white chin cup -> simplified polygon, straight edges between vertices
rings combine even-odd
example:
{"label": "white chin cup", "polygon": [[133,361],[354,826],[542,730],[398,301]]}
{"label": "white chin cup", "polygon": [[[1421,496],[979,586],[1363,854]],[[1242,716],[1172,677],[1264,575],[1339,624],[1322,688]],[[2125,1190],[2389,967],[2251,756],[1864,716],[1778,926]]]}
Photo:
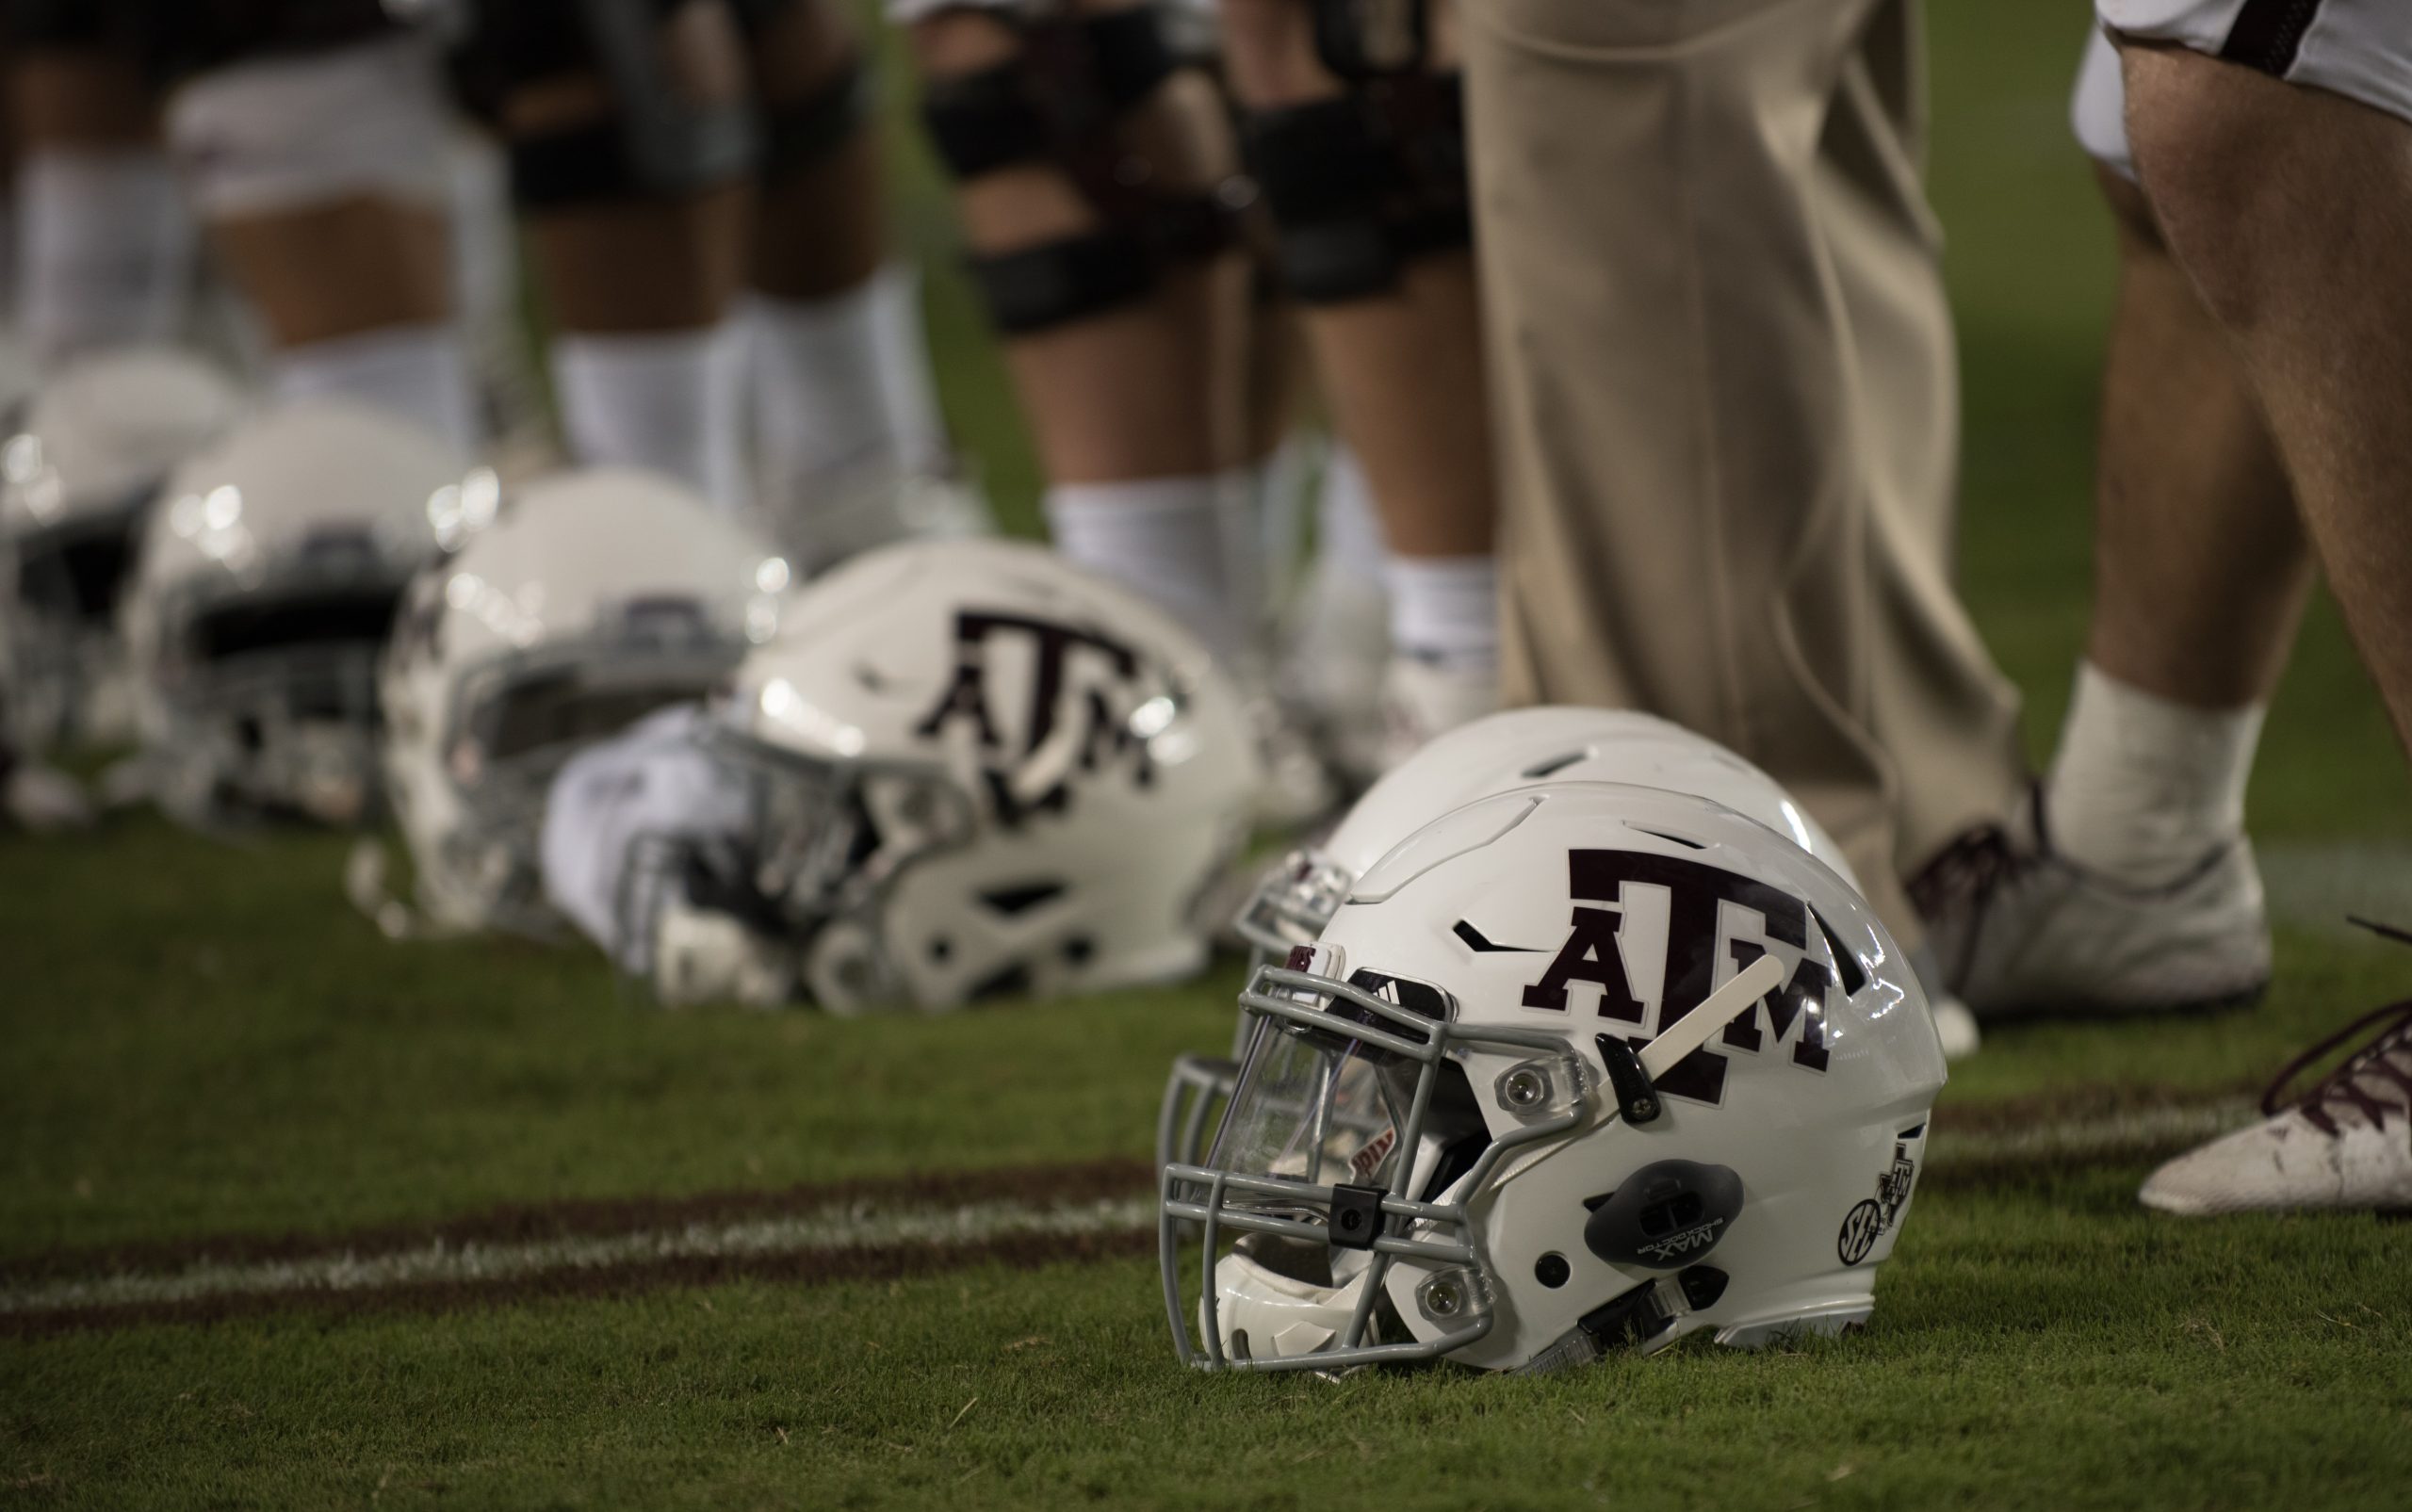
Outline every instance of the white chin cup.
{"label": "white chin cup", "polygon": [[726,914],[696,908],[676,898],[663,903],[656,922],[654,990],[662,1004],[673,1007],[732,1001],[758,1008],[780,1007],[791,1000],[796,979],[787,953]]}
{"label": "white chin cup", "polygon": [[[1344,1335],[1355,1312],[1366,1272],[1361,1268],[1337,1287],[1324,1287],[1279,1275],[1240,1253],[1224,1256],[1215,1266],[1214,1285],[1224,1354],[1230,1358],[1293,1358],[1313,1354],[1329,1347]],[[1206,1307],[1201,1298],[1198,1316],[1201,1336],[1207,1333]]]}

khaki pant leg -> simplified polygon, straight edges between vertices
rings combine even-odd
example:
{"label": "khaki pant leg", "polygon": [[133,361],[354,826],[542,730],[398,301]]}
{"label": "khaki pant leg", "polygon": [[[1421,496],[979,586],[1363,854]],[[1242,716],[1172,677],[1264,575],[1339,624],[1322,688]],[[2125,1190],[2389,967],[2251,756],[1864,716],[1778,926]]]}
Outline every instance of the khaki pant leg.
{"label": "khaki pant leg", "polygon": [[2021,780],[2014,702],[1957,603],[1948,573],[1956,410],[1950,332],[1917,171],[1915,11],[1897,0],[1484,0],[1466,8],[1475,195],[1503,475],[1501,554],[1506,670],[1510,699],[1645,707],[1723,741],[1770,771],[1836,835],[1889,924],[1914,941],[1917,931],[1897,878],[1967,822],[1999,814]]}

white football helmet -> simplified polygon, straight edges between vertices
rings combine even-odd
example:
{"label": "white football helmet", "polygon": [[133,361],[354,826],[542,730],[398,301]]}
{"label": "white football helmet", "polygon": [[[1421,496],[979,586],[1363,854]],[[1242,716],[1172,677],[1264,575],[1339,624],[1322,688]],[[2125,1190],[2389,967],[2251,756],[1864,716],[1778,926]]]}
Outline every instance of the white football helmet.
{"label": "white football helmet", "polygon": [[150,791],[173,817],[199,826],[271,814],[349,825],[369,818],[376,794],[376,663],[405,584],[497,485],[443,439],[376,409],[328,398],[267,408],[175,470],[148,525],[124,611]]}
{"label": "white football helmet", "polygon": [[114,740],[129,732],[131,712],[116,614],[147,511],[172,469],[223,433],[237,415],[241,400],[232,382],[201,359],[167,348],[130,348],[93,354],[72,363],[10,415],[0,452],[0,620],[7,620],[9,665],[0,666],[20,740],[35,751],[68,739]]}
{"label": "white football helmet", "polygon": [[[1904,1222],[1945,1062],[1918,983],[1859,891],[1794,839],[1720,804],[1687,792],[1554,779],[1454,808],[1416,831],[1357,877],[1318,941],[1259,971],[1240,1001],[1257,1024],[1212,1156],[1165,1168],[1160,1233],[1166,1308],[1181,1358],[1212,1368],[1322,1368],[1439,1358],[1494,1371],[1563,1369],[1626,1344],[1653,1351],[1694,1332],[1750,1347],[1801,1332],[1835,1333],[1871,1314],[1874,1276]],[[1182,1293],[1203,1280],[1194,1313]]]}
{"label": "white football helmet", "polygon": [[[1254,965],[1285,958],[1291,949],[1318,939],[1360,874],[1428,820],[1474,800],[1547,780],[1620,783],[1694,794],[1730,807],[1799,843],[1857,890],[1860,883],[1840,849],[1769,775],[1723,747],[1665,720],[1635,711],[1567,707],[1540,707],[1495,713],[1459,726],[1427,743],[1365,792],[1324,843],[1294,852],[1266,872],[1232,926],[1257,953]],[[1230,1059],[1184,1054],[1176,1060],[1160,1109],[1156,1163],[1195,1162],[1202,1152],[1213,1111],[1229,1097],[1251,1018],[1243,1012]]]}
{"label": "white football helmet", "polygon": [[[747,528],[681,484],[640,471],[596,467],[535,481],[504,504],[497,520],[490,488],[465,499],[467,544],[412,581],[380,673],[385,793],[412,853],[420,913],[438,932],[497,928],[552,934],[558,919],[545,902],[537,849],[552,775],[580,749],[668,704],[699,700],[730,675],[750,644],[769,639],[790,568]],[[414,922],[389,900],[371,911],[396,934]]]}
{"label": "white football helmet", "polygon": [[1177,977],[1198,969],[1209,951],[1198,899],[1243,838],[1258,769],[1240,697],[1201,643],[1161,611],[1035,545],[959,538],[903,544],[860,556],[789,599],[776,636],[750,653],[716,722],[720,752],[746,774],[755,815],[728,857],[682,854],[673,886],[629,886],[652,911],[619,933],[657,947],[641,967],[667,1000],[793,982],[815,1002],[841,1013],[889,1001],[938,1010],[995,993],[1069,994]]}

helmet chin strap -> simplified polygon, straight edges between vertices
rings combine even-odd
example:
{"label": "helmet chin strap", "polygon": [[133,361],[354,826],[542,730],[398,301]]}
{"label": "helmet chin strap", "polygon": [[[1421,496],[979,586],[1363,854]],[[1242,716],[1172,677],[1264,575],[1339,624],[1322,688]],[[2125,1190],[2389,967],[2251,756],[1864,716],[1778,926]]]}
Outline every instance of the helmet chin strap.
{"label": "helmet chin strap", "polygon": [[1753,1002],[1781,984],[1785,971],[1774,956],[1763,954],[1676,1023],[1665,1030],[1638,1053],[1641,1065],[1654,1081],[1703,1045]]}

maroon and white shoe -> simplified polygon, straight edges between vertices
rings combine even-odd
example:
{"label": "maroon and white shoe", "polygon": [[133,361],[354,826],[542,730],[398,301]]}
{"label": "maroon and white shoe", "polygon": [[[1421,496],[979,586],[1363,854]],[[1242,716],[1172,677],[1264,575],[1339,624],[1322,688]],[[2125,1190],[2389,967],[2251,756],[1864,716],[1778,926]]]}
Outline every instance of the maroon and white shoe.
{"label": "maroon and white shoe", "polygon": [[[2211,1142],[2164,1164],[2146,1180],[2138,1195],[2145,1207],[2192,1217],[2231,1212],[2333,1210],[2412,1210],[2412,999],[2363,1016],[2292,1062],[2263,1095],[2264,1120]],[[2336,1069],[2299,1096],[2289,1097],[2288,1086],[2303,1069],[2357,1037],[2365,1042]]]}

